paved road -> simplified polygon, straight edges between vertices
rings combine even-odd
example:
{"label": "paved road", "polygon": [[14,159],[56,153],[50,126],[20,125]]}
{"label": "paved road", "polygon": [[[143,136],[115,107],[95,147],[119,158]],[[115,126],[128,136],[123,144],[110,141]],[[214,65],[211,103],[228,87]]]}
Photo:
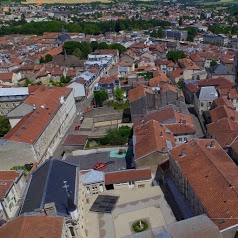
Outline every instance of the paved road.
{"label": "paved road", "polygon": [[93,97],[93,93],[91,93],[83,102],[77,103],[76,104],[76,114],[75,118],[71,121],[69,129],[67,131],[59,143],[58,147],[56,149],[53,154],[54,157],[57,158],[62,158],[63,156],[64,148],[63,150],[62,142],[63,142],[65,138],[68,133],[71,133],[75,131],[74,128],[75,124],[79,124],[80,123],[80,119],[81,115],[85,109],[90,108],[90,102],[92,101]]}

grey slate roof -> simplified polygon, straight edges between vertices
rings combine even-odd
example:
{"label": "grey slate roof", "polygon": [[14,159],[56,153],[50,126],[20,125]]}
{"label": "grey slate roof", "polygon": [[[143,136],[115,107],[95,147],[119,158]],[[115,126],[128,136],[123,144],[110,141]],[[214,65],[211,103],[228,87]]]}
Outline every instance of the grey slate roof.
{"label": "grey slate roof", "polygon": [[213,66],[208,69],[208,73],[209,72],[212,74],[221,75],[225,75],[232,74],[232,75],[234,74],[229,68],[222,64],[216,64],[218,65]]}
{"label": "grey slate roof", "polygon": [[104,172],[96,171],[92,169],[93,170],[91,170],[87,173],[83,175],[83,183],[84,185],[96,183],[100,182],[104,182],[105,178],[104,180]]}
{"label": "grey slate roof", "polygon": [[57,159],[50,158],[46,161],[32,173],[30,180],[28,185],[29,185],[21,210],[20,214],[33,212],[36,209],[42,209],[46,203],[54,202],[56,207],[57,215],[65,216],[69,215],[67,207],[68,205],[66,189],[62,187],[65,185],[63,181],[67,181],[68,189],[72,198],[74,198],[76,192],[75,189],[76,174],[77,166],[68,163]]}
{"label": "grey slate roof", "polygon": [[57,38],[58,41],[62,43],[63,43],[67,40],[70,40],[71,39],[70,35],[66,34],[67,33],[64,33],[60,34]]}
{"label": "grey slate roof", "polygon": [[218,96],[218,94],[214,86],[208,86],[206,87],[201,87],[199,91],[197,93],[197,98],[203,101],[211,101],[217,98]]}
{"label": "grey slate roof", "polygon": [[19,118],[23,117],[28,114],[34,110],[33,106],[25,103],[22,103],[19,105],[10,112],[7,114],[7,118]]}

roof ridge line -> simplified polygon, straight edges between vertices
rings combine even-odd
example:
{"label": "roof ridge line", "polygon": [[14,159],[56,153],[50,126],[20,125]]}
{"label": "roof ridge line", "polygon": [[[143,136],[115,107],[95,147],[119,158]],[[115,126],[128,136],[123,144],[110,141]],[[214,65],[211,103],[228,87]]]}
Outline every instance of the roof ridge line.
{"label": "roof ridge line", "polygon": [[45,192],[49,182],[50,172],[52,168],[53,163],[53,159],[52,158],[48,159],[50,160],[49,164],[50,163],[48,170],[48,172],[45,185],[44,188],[44,194],[41,201],[40,208],[43,208],[44,200],[45,202],[46,193]]}

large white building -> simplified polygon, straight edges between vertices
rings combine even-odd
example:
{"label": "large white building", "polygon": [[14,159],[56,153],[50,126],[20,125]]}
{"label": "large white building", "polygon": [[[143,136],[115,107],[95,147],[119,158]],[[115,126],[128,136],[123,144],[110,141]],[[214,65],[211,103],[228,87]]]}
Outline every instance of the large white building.
{"label": "large white building", "polygon": [[29,95],[28,88],[26,87],[20,87],[18,88],[0,88],[0,115],[6,115],[13,109],[17,106]]}
{"label": "large white building", "polygon": [[34,86],[30,86],[29,91],[30,95],[17,107],[8,114],[8,117],[13,128],[5,137],[3,142],[0,146],[0,161],[2,169],[9,169],[16,165],[21,165],[28,162],[39,162],[43,161],[52,155],[60,140],[68,128],[69,123],[76,113],[76,109],[74,97],[72,89],[63,87]]}

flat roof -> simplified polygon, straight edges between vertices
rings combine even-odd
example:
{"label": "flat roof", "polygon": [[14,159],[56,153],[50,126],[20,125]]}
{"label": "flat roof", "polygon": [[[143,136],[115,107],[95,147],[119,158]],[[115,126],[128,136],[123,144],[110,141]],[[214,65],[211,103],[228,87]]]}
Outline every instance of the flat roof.
{"label": "flat roof", "polygon": [[18,96],[29,95],[28,87],[20,87],[18,88],[0,88],[0,97],[9,96]]}
{"label": "flat roof", "polygon": [[68,134],[65,139],[63,143],[61,143],[65,146],[74,146],[85,145],[86,141],[87,141],[88,137],[87,135],[80,135]]}

